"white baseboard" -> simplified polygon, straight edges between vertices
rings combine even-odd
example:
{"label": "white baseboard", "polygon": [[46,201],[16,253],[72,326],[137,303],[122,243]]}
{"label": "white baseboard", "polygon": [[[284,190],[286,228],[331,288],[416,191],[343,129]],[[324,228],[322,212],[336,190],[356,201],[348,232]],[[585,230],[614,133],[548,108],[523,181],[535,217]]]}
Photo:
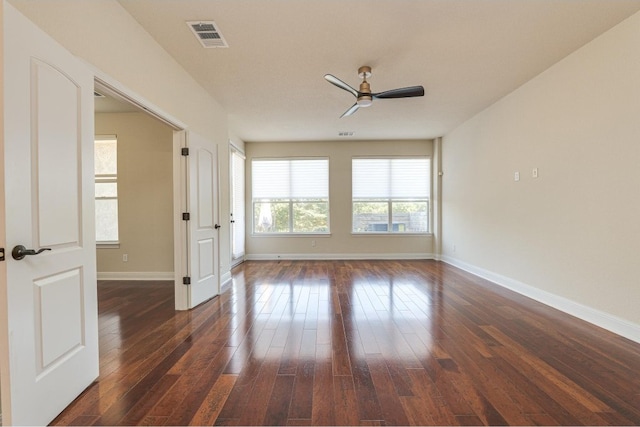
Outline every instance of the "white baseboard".
{"label": "white baseboard", "polygon": [[169,280],[174,281],[174,272],[97,272],[97,280],[131,280],[152,281],[157,280],[162,281]]}
{"label": "white baseboard", "polygon": [[337,254],[331,253],[315,254],[309,253],[305,254],[299,253],[291,254],[248,254],[244,256],[246,260],[260,261],[287,260],[413,260],[434,259],[434,254],[430,253],[359,253]]}
{"label": "white baseboard", "polygon": [[229,271],[221,275],[220,284],[220,292],[221,292],[231,285],[232,281],[232,276],[231,271]]}
{"label": "white baseboard", "polygon": [[502,275],[483,269],[448,256],[442,256],[437,258],[444,262],[501,286],[533,299],[544,304],[576,317],[636,342],[640,343],[640,325],[631,322],[610,314],[584,305],[571,300],[526,284]]}

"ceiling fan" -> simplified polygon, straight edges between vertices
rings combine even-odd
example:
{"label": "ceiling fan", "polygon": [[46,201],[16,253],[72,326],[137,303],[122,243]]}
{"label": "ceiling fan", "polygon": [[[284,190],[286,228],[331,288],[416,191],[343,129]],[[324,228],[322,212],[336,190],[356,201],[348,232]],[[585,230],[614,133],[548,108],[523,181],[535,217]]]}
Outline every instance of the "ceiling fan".
{"label": "ceiling fan", "polygon": [[356,103],[346,111],[340,117],[350,116],[362,107],[367,107],[371,105],[374,99],[380,99],[403,98],[424,96],[424,88],[421,86],[414,86],[389,90],[384,92],[374,93],[371,92],[370,85],[367,80],[371,75],[371,67],[367,66],[363,66],[358,69],[358,75],[362,80],[358,91],[346,83],[331,74],[326,74],[324,77],[327,81],[340,88],[352,94],[356,97]]}

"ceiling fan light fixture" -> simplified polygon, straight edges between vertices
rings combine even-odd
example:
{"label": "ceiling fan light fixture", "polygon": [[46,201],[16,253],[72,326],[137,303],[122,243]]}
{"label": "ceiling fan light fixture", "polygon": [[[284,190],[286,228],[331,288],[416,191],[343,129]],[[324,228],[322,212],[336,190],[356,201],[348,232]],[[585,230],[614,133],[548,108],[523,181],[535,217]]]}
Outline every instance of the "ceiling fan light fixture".
{"label": "ceiling fan light fixture", "polygon": [[370,96],[359,96],[357,100],[357,105],[358,103],[359,107],[369,107],[372,103],[372,97]]}

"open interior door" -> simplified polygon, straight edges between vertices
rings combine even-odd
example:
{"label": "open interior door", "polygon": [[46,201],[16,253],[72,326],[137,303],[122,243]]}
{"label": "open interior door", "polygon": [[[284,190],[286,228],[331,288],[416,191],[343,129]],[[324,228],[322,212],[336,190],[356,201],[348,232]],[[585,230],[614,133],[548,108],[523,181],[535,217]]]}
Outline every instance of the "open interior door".
{"label": "open interior door", "polygon": [[186,220],[187,238],[188,293],[188,308],[192,308],[219,294],[219,286],[218,259],[219,253],[218,196],[217,145],[193,132],[186,132],[186,144],[188,148],[186,182],[188,222]]}
{"label": "open interior door", "polygon": [[46,425],[99,376],[94,215],[93,144],[93,75],[82,63],[4,1],[4,159],[5,210],[6,235],[6,286],[2,286],[2,321],[0,337],[3,424],[8,425]]}

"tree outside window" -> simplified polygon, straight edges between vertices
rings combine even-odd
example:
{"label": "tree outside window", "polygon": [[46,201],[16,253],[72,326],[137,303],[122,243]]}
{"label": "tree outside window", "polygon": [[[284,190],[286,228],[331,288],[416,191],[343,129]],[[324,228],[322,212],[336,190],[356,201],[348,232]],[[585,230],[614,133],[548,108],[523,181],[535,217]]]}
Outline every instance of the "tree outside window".
{"label": "tree outside window", "polygon": [[423,234],[429,232],[430,194],[430,159],[425,157],[413,157],[409,158],[352,158],[352,232],[357,233],[412,233]]}
{"label": "tree outside window", "polygon": [[274,234],[287,233],[292,234],[329,233],[329,225],[328,163],[328,159],[253,159],[252,164],[252,194],[253,216],[253,233],[258,234]]}

